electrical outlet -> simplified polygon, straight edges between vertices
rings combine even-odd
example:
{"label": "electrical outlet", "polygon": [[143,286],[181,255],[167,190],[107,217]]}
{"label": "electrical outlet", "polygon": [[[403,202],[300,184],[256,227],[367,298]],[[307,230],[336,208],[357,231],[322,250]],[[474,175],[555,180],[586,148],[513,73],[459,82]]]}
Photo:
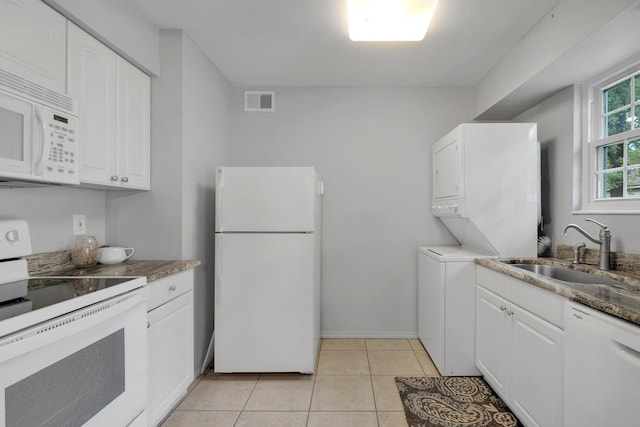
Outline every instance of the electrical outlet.
{"label": "electrical outlet", "polygon": [[74,214],[73,217],[73,235],[85,235],[86,233],[86,218],[84,214]]}

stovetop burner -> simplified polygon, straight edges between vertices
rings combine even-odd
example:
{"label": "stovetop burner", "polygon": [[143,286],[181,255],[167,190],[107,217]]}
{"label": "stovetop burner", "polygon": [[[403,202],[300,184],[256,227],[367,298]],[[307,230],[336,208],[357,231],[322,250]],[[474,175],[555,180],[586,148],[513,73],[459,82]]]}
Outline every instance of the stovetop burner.
{"label": "stovetop burner", "polygon": [[21,220],[0,220],[0,345],[2,345],[2,339],[29,327],[114,298],[124,298],[124,295],[145,286],[147,278],[118,276],[106,277],[29,277],[27,260],[23,257],[32,254],[29,230],[26,222]]}
{"label": "stovetop burner", "polygon": [[62,277],[44,277],[40,278],[32,278],[4,284],[0,284],[0,320],[30,311],[39,309],[91,293],[99,291],[131,280],[130,278]]}

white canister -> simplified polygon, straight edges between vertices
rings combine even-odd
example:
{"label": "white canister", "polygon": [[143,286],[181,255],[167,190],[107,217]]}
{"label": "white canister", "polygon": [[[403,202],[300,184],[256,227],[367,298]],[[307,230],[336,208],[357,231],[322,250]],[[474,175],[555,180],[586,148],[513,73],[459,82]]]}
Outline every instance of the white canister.
{"label": "white canister", "polygon": [[98,262],[102,264],[117,264],[126,260],[130,258],[134,253],[134,248],[114,247],[101,247]]}

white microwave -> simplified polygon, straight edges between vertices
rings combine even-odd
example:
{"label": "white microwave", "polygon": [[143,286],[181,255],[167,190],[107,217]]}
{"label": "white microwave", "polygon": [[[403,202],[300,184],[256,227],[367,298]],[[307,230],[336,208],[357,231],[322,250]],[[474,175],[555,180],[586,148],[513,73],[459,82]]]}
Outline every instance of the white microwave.
{"label": "white microwave", "polygon": [[79,184],[78,140],[78,119],[74,100],[61,94],[0,69],[0,182],[25,181],[39,183],[68,184]]}

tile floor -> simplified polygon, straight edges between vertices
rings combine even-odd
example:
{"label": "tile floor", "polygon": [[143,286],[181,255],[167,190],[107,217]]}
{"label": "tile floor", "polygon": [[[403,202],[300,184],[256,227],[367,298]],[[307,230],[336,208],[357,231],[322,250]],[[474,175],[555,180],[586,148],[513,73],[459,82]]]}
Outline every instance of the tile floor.
{"label": "tile floor", "polygon": [[210,373],[200,377],[197,383],[164,423],[162,427],[186,427],[213,426],[220,427],[245,426],[360,427],[406,427],[406,423],[401,402],[394,381],[395,376],[439,376],[438,372],[418,339],[322,339],[315,375],[283,374],[238,375]]}

